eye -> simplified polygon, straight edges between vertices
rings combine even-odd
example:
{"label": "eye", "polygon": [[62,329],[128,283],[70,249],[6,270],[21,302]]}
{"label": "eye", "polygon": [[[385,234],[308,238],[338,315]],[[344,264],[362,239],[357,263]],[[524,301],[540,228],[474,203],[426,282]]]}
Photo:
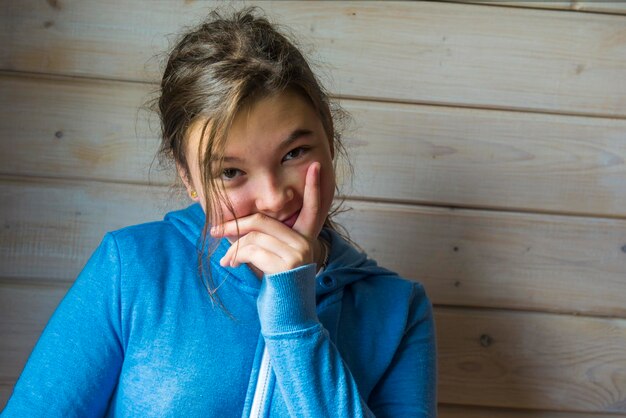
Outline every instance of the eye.
{"label": "eye", "polygon": [[282,162],[294,159],[299,158],[307,152],[309,151],[309,147],[307,147],[301,146],[303,147],[298,147],[290,151],[284,156]]}
{"label": "eye", "polygon": [[232,180],[238,177],[244,173],[241,170],[233,168],[226,168],[222,171],[221,178],[225,180]]}

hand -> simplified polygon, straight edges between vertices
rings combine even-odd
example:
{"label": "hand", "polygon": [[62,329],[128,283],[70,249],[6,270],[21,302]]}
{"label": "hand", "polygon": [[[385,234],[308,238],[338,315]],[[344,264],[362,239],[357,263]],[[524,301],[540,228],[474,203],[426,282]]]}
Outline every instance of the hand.
{"label": "hand", "polygon": [[297,219],[292,229],[275,219],[263,214],[258,213],[235,220],[228,221],[221,225],[214,226],[211,230],[211,236],[221,235],[226,236],[239,237],[232,245],[220,261],[221,266],[237,267],[242,263],[250,264],[266,274],[276,273],[286,271],[315,261],[315,249],[320,247],[317,239],[325,214],[319,213],[320,203],[320,165],[317,161],[308,166],[303,195],[303,205]]}

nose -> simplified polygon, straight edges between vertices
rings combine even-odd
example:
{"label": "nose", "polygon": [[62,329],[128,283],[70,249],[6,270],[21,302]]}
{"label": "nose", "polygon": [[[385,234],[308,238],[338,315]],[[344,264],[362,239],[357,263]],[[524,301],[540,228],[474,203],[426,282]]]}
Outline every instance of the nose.
{"label": "nose", "polygon": [[289,202],[294,198],[294,191],[291,185],[285,181],[272,174],[264,176],[256,187],[256,199],[255,199],[257,210],[262,213],[271,214],[278,214],[285,206]]}

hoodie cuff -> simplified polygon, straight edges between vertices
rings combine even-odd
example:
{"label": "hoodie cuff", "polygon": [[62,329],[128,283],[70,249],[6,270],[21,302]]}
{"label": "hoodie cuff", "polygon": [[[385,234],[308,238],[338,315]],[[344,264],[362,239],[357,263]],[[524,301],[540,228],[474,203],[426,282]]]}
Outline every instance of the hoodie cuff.
{"label": "hoodie cuff", "polygon": [[316,263],[311,263],[288,271],[264,276],[261,285],[257,305],[261,326],[261,330],[264,336],[292,332],[309,328],[318,324],[319,320],[316,312],[315,281]]}

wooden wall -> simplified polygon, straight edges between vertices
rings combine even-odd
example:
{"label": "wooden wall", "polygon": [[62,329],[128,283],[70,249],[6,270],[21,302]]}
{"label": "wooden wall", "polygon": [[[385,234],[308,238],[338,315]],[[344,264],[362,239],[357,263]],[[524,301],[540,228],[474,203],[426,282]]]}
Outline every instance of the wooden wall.
{"label": "wooden wall", "polygon": [[[341,218],[355,240],[383,264],[412,279],[422,281],[435,304],[439,346],[440,417],[552,418],[626,416],[626,33],[626,3],[571,0],[548,2],[527,1],[403,2],[264,2],[265,11],[293,29],[314,59],[331,91],[355,117],[346,140],[357,173],[344,191],[353,210]],[[217,2],[191,1],[5,0],[0,10],[0,332],[0,405],[4,404],[42,327],[105,231],[161,217],[164,211],[183,205],[184,199],[170,188],[175,173],[161,170],[153,160],[158,143],[155,120],[137,110],[154,88],[160,69],[156,53],[164,50],[182,26],[197,22]]]}

